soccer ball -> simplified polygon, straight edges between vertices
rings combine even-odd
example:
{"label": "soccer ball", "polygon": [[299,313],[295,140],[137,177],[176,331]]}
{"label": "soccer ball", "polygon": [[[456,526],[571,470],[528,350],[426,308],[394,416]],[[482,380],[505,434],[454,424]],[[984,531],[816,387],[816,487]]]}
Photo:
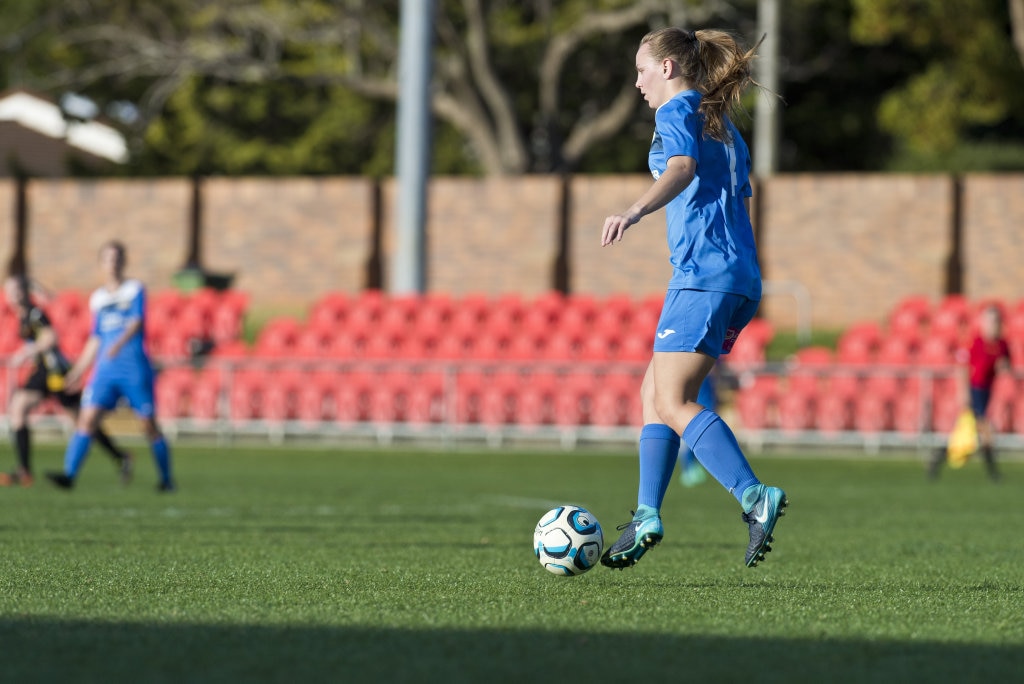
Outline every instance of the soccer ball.
{"label": "soccer ball", "polygon": [[595,517],[585,509],[570,504],[554,508],[543,515],[536,526],[534,534],[534,552],[541,565],[551,573],[566,576],[578,575],[588,571],[598,563],[603,549],[603,534],[601,526]]}

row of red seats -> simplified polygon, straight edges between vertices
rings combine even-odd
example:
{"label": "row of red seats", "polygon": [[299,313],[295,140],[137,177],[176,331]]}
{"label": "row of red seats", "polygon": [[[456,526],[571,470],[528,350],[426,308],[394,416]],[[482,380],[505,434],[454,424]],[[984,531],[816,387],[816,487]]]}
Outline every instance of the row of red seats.
{"label": "row of red seats", "polygon": [[[390,297],[370,291],[352,299],[337,293],[325,296],[314,304],[306,321],[285,317],[272,320],[262,329],[251,352],[255,357],[276,358],[390,359],[592,361],[643,361],[649,358],[662,302],[657,297],[634,301],[620,294],[603,299],[548,293],[530,301],[511,296],[491,299],[475,294],[458,299],[442,296]],[[756,364],[764,362],[764,349],[774,332],[769,323],[758,319],[742,334],[731,358],[737,363]],[[245,351],[235,347],[220,352],[236,356]]]}
{"label": "row of red seats", "polygon": [[886,327],[873,322],[854,324],[844,331],[837,344],[836,361],[847,364],[925,365],[938,366],[956,363],[956,351],[968,344],[977,332],[978,314],[984,307],[995,306],[1002,311],[1004,322],[1004,334],[1015,350],[1014,359],[1019,364],[1024,365],[1024,298],[1012,305],[1000,300],[985,299],[973,302],[960,295],[950,295],[934,306],[925,297],[909,297],[897,304],[888,316]]}
{"label": "row of red seats", "polygon": [[532,370],[528,374],[507,366],[486,371],[465,369],[455,372],[440,370],[350,370],[282,368],[251,364],[228,373],[212,366],[198,372],[188,368],[172,368],[162,373],[157,382],[157,407],[163,419],[297,421],[313,424],[325,422],[350,423],[362,422],[432,424],[438,423],[531,426],[554,425],[632,426],[640,422],[639,389],[641,369],[601,373]]}
{"label": "row of red seats", "polygon": [[[844,370],[816,369],[813,374],[795,375],[783,380],[774,375],[758,376],[736,394],[736,407],[743,427],[749,429],[779,429],[790,431],[816,430],[826,432],[856,431],[874,433],[894,430],[906,434],[934,431],[949,432],[964,406],[956,378],[948,374],[900,375],[878,370],[857,374]],[[1024,380],[1002,375],[995,385],[988,415],[998,431],[1024,433]]]}

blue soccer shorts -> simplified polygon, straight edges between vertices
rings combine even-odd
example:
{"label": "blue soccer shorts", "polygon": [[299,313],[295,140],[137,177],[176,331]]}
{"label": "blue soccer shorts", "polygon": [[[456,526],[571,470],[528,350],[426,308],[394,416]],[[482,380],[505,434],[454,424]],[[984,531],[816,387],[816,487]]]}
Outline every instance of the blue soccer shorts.
{"label": "blue soccer shorts", "polygon": [[95,375],[85,389],[82,396],[82,407],[96,406],[105,411],[113,410],[123,396],[135,413],[142,418],[152,418],[155,414],[153,373],[139,372],[135,376],[107,378]]}
{"label": "blue soccer shorts", "polygon": [[715,358],[730,351],[741,330],[752,320],[761,302],[737,294],[687,289],[671,289],[666,294],[654,342],[654,352],[699,352]]}

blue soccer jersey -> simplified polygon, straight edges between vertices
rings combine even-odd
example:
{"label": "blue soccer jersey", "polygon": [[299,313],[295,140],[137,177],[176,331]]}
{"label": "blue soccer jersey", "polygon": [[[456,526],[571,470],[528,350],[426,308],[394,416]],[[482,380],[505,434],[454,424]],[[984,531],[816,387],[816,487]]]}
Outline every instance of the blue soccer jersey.
{"label": "blue soccer jersey", "polygon": [[[95,373],[96,377],[113,378],[135,377],[152,371],[144,346],[145,288],[139,280],[128,279],[112,292],[103,286],[92,293],[89,304],[93,317],[92,334],[99,339],[99,350],[96,362]],[[109,352],[111,347],[124,333],[127,327],[137,321],[142,321],[143,325],[127,340],[115,356],[110,357]]]}
{"label": "blue soccer jersey", "polygon": [[748,148],[734,125],[726,120],[730,141],[722,142],[703,135],[703,116],[697,111],[702,97],[697,91],[689,90],[678,94],[658,109],[655,116],[655,131],[648,159],[651,172],[656,180],[666,170],[668,159],[674,156],[688,156],[696,160],[696,174],[689,186],[666,206],[667,236],[673,273],[668,289],[691,289],[732,293],[758,301],[761,296],[761,279],[752,226],[743,200],[752,194],[749,180],[750,160]]}

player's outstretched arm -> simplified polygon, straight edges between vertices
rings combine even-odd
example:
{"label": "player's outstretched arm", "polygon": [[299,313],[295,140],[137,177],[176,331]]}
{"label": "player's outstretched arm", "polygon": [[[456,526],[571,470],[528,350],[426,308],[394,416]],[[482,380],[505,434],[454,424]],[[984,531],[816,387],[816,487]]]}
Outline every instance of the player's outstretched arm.
{"label": "player's outstretched arm", "polygon": [[677,155],[668,160],[666,169],[644,195],[625,212],[607,217],[602,230],[602,247],[621,240],[626,229],[640,220],[644,216],[662,208],[689,186],[695,175],[697,162],[692,157]]}
{"label": "player's outstretched arm", "polygon": [[80,384],[82,378],[95,360],[99,349],[99,338],[94,335],[89,337],[81,353],[65,376],[65,385],[69,388],[77,388]]}

